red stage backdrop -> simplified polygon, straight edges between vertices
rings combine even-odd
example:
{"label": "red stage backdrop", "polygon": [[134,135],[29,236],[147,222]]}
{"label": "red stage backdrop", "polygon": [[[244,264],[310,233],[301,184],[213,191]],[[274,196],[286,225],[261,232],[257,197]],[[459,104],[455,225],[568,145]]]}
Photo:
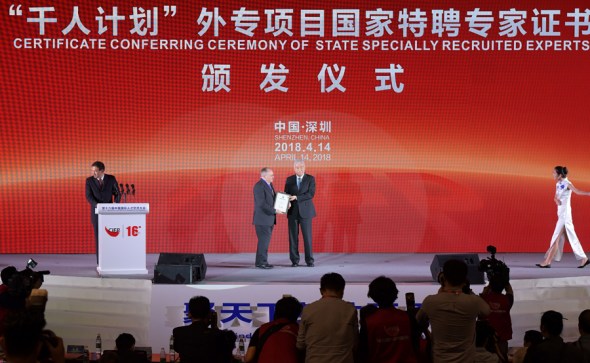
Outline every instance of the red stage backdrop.
{"label": "red stage backdrop", "polygon": [[[501,252],[545,251],[557,217],[551,173],[554,165],[567,165],[572,182],[581,189],[590,190],[588,101],[590,32],[590,12],[586,1],[396,1],[294,1],[232,1],[2,2],[0,184],[0,253],[92,253],[94,248],[89,206],[84,197],[84,184],[94,160],[101,160],[120,183],[134,184],[138,193],[127,201],[151,203],[147,230],[148,252],[253,252],[257,242],[252,224],[254,184],[263,165],[275,169],[275,189],[282,190],[296,157],[306,159],[307,172],[317,178],[317,217],[314,223],[315,252],[433,252],[484,251],[487,244],[495,244]],[[573,195],[573,212],[578,234],[586,249],[590,248],[590,198]],[[286,218],[278,217],[270,252],[286,252],[288,244]]]}

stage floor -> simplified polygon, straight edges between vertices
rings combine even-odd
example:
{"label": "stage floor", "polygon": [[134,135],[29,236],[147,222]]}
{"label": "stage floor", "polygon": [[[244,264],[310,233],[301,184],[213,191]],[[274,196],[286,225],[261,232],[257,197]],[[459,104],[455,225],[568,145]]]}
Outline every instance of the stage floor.
{"label": "stage floor", "polygon": [[[434,283],[429,268],[435,254],[343,254],[321,253],[315,254],[315,267],[311,268],[304,265],[296,268],[292,268],[287,254],[269,254],[269,262],[276,267],[267,271],[253,267],[254,253],[242,253],[240,254],[206,254],[207,272],[203,284],[245,283],[254,284],[279,283],[318,283],[322,275],[329,272],[338,272],[350,283],[367,283],[379,275],[385,275],[400,283]],[[25,255],[13,254],[11,255],[0,255],[0,269],[11,264],[22,270],[30,257],[39,263],[36,270],[50,270],[52,275],[84,277],[97,277],[95,254],[43,254]],[[590,275],[590,265],[584,269],[577,269],[578,263],[571,253],[566,253],[561,262],[554,262],[551,269],[540,269],[534,265],[542,261],[543,253],[509,253],[507,254],[498,254],[497,258],[503,261],[511,268],[511,280],[550,278],[577,277]],[[147,259],[147,267],[150,280],[153,276],[153,271],[158,259],[158,254],[148,254]],[[488,256],[480,253],[480,260]]]}

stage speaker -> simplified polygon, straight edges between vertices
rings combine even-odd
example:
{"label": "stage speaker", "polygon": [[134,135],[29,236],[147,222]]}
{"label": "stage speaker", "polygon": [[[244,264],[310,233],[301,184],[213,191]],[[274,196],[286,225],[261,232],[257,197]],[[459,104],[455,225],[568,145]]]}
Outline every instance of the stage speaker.
{"label": "stage speaker", "polygon": [[153,283],[160,284],[194,284],[205,279],[207,267],[204,255],[200,254],[161,253],[155,266]]}
{"label": "stage speaker", "polygon": [[478,254],[445,254],[441,255],[435,255],[432,262],[430,266],[432,277],[434,281],[438,281],[438,276],[440,272],[442,272],[444,264],[446,261],[454,259],[458,260],[463,261],[467,264],[468,270],[468,275],[467,277],[471,285],[472,284],[485,284],[484,277],[484,273],[478,270],[479,264],[480,262]]}

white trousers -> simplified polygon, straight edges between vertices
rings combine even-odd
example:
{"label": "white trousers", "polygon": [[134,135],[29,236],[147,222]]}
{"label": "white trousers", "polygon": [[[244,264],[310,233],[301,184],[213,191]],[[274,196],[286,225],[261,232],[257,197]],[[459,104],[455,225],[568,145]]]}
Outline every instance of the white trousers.
{"label": "white trousers", "polygon": [[555,243],[558,244],[556,253],[554,257],[554,261],[560,261],[563,254],[563,248],[566,236],[570,244],[576,259],[577,260],[583,260],[587,258],[586,254],[585,254],[575,231],[570,206],[560,206],[558,209],[558,220],[551,240],[549,249],[544,257],[547,257]]}

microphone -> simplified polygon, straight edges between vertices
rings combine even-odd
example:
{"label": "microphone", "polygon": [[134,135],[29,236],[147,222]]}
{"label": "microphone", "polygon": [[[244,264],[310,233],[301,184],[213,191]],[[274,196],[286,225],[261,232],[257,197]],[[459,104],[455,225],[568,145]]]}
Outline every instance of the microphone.
{"label": "microphone", "polygon": [[134,184],[131,184],[131,193],[134,197],[135,195],[135,188]]}
{"label": "microphone", "polygon": [[126,194],[130,194],[130,191],[129,184],[125,184],[126,190]]}
{"label": "microphone", "polygon": [[121,182],[119,185],[120,192],[124,194],[125,193],[123,184]]}

